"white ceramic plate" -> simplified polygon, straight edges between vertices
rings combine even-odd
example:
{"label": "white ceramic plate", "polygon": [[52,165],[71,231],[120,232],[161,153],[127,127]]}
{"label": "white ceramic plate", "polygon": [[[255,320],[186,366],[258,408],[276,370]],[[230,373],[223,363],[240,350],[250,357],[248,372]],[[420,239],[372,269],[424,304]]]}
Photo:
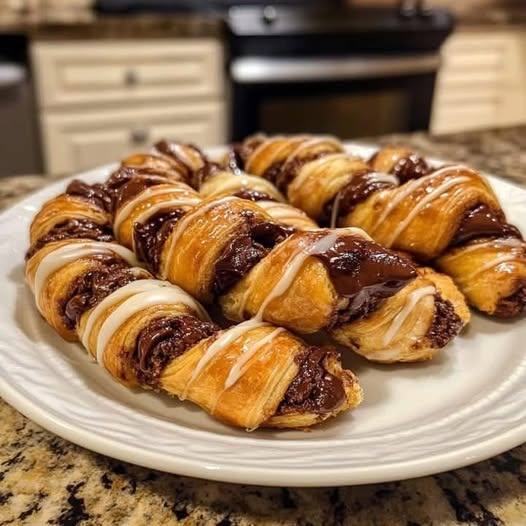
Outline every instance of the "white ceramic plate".
{"label": "white ceramic plate", "polygon": [[[224,481],[269,485],[314,486],[371,483],[425,475],[460,467],[492,456],[526,441],[526,324],[524,319],[506,323],[475,315],[469,329],[432,362],[418,365],[384,366],[370,364],[349,352],[345,353],[345,363],[358,373],[365,392],[365,400],[359,408],[309,432],[287,431],[257,431],[249,434],[220,424],[193,405],[143,391],[128,390],[111,379],[107,372],[88,359],[80,345],[64,343],[41,319],[23,279],[24,257],[30,220],[44,201],[58,194],[67,183],[60,182],[32,195],[0,216],[0,278],[3,285],[0,311],[0,395],[25,415],[47,429],[86,448],[133,463],[174,473]],[[489,177],[512,222],[526,232],[526,191],[505,181]],[[104,167],[80,176],[88,182],[104,181],[112,167]],[[370,149],[351,144],[350,149],[359,154],[370,154]]]}

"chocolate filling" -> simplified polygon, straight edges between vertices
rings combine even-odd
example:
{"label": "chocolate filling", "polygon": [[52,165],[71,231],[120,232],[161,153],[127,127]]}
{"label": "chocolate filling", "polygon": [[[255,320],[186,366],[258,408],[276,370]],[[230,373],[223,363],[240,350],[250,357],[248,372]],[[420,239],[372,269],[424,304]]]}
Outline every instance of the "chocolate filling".
{"label": "chocolate filling", "polygon": [[277,186],[277,182],[284,164],[284,160],[280,160],[282,161],[277,161],[270,165],[261,175],[264,178],[268,180],[276,186]]}
{"label": "chocolate filling", "polygon": [[333,326],[350,320],[364,317],[376,309],[378,305],[382,300],[395,294],[417,276],[415,267],[409,260],[371,241],[354,236],[343,236],[338,238],[332,247],[320,253],[315,254],[325,265],[329,273],[332,282],[339,295],[349,299],[349,304],[334,316]]}
{"label": "chocolate filling", "polygon": [[461,220],[460,225],[451,241],[450,246],[461,244],[476,238],[492,236],[506,237],[510,236],[522,239],[521,233],[515,226],[508,224],[502,211],[491,209],[487,204],[480,204],[465,213]]}
{"label": "chocolate filling", "polygon": [[245,220],[244,228],[229,242],[216,262],[214,269],[213,290],[214,294],[220,295],[240,280],[277,244],[293,233],[294,229],[279,224],[263,221],[256,217],[253,212],[247,210],[244,214]]}
{"label": "chocolate filling", "polygon": [[204,321],[189,315],[174,317],[165,317],[154,319],[139,333],[135,350],[132,357],[132,364],[138,380],[141,384],[156,388],[163,370],[171,361],[202,340],[221,330],[218,326],[210,322]]}
{"label": "chocolate filling", "polygon": [[108,212],[112,212],[112,199],[111,194],[105,184],[96,184],[90,185],[80,180],[74,179],[76,180],[71,181],[67,187],[65,192],[65,194],[83,198],[96,206]]}
{"label": "chocolate filling", "polygon": [[435,294],[435,313],[430,327],[426,335],[434,347],[438,348],[442,348],[448,343],[459,333],[463,326],[461,318],[457,315],[451,302],[442,298],[439,294]]}
{"label": "chocolate filling", "polygon": [[186,173],[187,180],[190,180],[193,174],[193,167],[188,165],[185,159],[180,156],[178,149],[181,146],[193,150],[200,158],[203,164],[205,165],[209,162],[202,151],[196,146],[190,143],[183,143],[176,141],[170,141],[163,139],[154,145],[155,149],[161,153],[170,157],[175,160]]}
{"label": "chocolate filling", "polygon": [[131,177],[123,184],[124,176],[122,179],[118,179],[118,186],[113,186],[113,202],[114,210],[116,211],[122,206],[131,200],[147,188],[161,184],[165,184],[168,180],[161,177],[152,175],[139,171],[134,170],[133,174],[126,173],[126,177]]}
{"label": "chocolate filling", "polygon": [[133,232],[135,244],[135,250],[138,258],[148,263],[156,273],[159,269],[163,246],[179,219],[186,213],[180,209],[167,209],[158,212],[149,218],[145,224],[135,223]]}
{"label": "chocolate filling", "polygon": [[106,182],[106,186],[111,190],[116,190],[123,186],[134,178],[142,174],[152,175],[154,174],[149,174],[148,169],[143,168],[137,169],[139,168],[125,166],[121,166],[116,170],[112,173]]}
{"label": "chocolate filling", "polygon": [[113,292],[131,282],[141,278],[131,271],[126,262],[120,259],[109,258],[106,256],[98,256],[102,264],[98,269],[90,271],[83,275],[79,276],[63,305],[65,323],[70,329],[74,328],[82,314],[99,303],[106,297]]}
{"label": "chocolate filling", "polygon": [[[380,190],[392,188],[396,185],[392,183],[375,180],[370,171],[365,171],[354,174],[351,180],[339,193],[337,218],[343,217],[350,213],[358,204],[364,201],[373,193]],[[323,214],[320,219],[320,224],[328,225],[332,216],[332,212],[336,198],[325,204]]]}
{"label": "chocolate filling", "polygon": [[325,152],[317,152],[297,158],[285,164],[284,160],[273,163],[262,175],[262,176],[275,184],[285,195],[288,187],[301,170],[303,166],[328,154]]}
{"label": "chocolate filling", "polygon": [[265,200],[270,201],[274,201],[276,200],[265,192],[261,192],[257,190],[246,188],[244,188],[233,194],[235,196],[243,199],[250,200],[255,202]]}
{"label": "chocolate filling", "polygon": [[401,184],[405,183],[410,180],[419,178],[430,173],[431,169],[424,158],[417,154],[414,153],[406,157],[399,159],[390,172],[397,176]]}
{"label": "chocolate filling", "polygon": [[500,300],[496,307],[494,315],[501,318],[511,318],[520,315],[526,308],[526,282],[522,281],[515,293],[507,297]]}
{"label": "chocolate filling", "polygon": [[217,163],[206,161],[202,167],[196,171],[193,172],[190,177],[190,184],[194,189],[199,190],[204,183],[211,177],[222,169]]}
{"label": "chocolate filling", "polygon": [[36,252],[49,243],[69,239],[88,239],[96,241],[110,242],[114,240],[112,229],[109,225],[100,225],[88,219],[71,219],[53,227],[48,233],[37,240],[29,249],[26,254],[26,260],[33,256]]}
{"label": "chocolate filling", "polygon": [[306,353],[301,357],[300,370],[289,386],[275,414],[280,415],[296,412],[313,412],[322,414],[334,411],[345,401],[346,396],[342,380],[327,371],[323,363],[326,357],[330,355],[340,357],[334,349],[327,347],[309,347]]}

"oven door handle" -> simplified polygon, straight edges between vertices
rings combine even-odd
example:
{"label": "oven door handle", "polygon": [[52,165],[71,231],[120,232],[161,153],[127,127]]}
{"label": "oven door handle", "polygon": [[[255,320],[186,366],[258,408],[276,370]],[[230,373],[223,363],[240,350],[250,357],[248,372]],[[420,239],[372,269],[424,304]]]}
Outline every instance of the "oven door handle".
{"label": "oven door handle", "polygon": [[290,82],[321,81],[363,79],[402,76],[434,72],[438,70],[440,63],[440,56],[436,54],[424,54],[422,55],[407,55],[340,58],[289,58],[241,57],[233,60],[230,67],[231,78],[237,83],[244,84]]}

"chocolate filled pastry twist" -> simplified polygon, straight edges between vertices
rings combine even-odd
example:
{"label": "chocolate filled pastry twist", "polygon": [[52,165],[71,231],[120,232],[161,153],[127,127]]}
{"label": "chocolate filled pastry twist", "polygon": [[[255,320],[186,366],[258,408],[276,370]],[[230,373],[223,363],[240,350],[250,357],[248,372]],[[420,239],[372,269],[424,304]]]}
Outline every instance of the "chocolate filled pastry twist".
{"label": "chocolate filled pastry twist", "polygon": [[[220,164],[210,161],[196,146],[191,146],[191,151],[199,161],[189,165],[185,180],[197,190],[202,198],[219,198],[229,196],[234,196],[257,202],[260,207],[264,208],[271,217],[281,223],[300,229],[308,229],[317,228],[316,223],[303,211],[288,204],[279,190],[270,182],[262,178],[249,175],[235,168],[235,160],[230,159],[230,154],[225,155]],[[155,145],[155,151],[159,154],[165,156],[173,155],[174,160],[181,156],[181,152],[185,152],[189,148],[186,144],[163,140]],[[130,158],[123,160],[122,165],[128,167]]]}
{"label": "chocolate filled pastry twist", "polygon": [[[339,341],[371,359],[389,362],[428,359],[456,336],[469,317],[461,296],[452,284],[436,284],[421,272],[406,258],[383,248],[370,240],[364,232],[353,228],[304,230],[288,228],[277,222],[255,202],[230,195],[212,196],[195,205],[196,196],[185,183],[161,183],[130,192],[127,188],[134,180],[116,188],[115,233],[118,240],[136,252],[140,258],[146,261],[157,275],[178,285],[204,303],[218,302],[227,318],[238,321],[254,317],[303,333],[327,330]],[[383,337],[372,339],[363,336],[370,325]],[[189,195],[184,203],[178,196],[185,192]],[[381,306],[391,303],[393,308],[382,311]],[[202,178],[201,189],[210,178]]]}
{"label": "chocolate filled pastry twist", "polygon": [[[353,373],[342,368],[340,356],[333,348],[309,346],[286,330],[258,320],[253,320],[224,330],[211,321],[201,305],[179,287],[156,279],[146,270],[138,266],[137,259],[130,250],[112,241],[100,241],[82,237],[83,231],[79,231],[79,237],[69,236],[63,239],[49,238],[32,251],[27,260],[26,275],[40,312],[49,324],[68,340],[80,340],[90,355],[110,373],[112,377],[126,386],[151,389],[194,402],[216,418],[231,425],[251,430],[260,427],[303,428],[320,422],[358,405],[362,397],[361,389]],[[31,227],[40,233],[47,221],[47,214],[38,214]],[[57,207],[63,202],[63,196],[58,196]],[[84,205],[91,211],[90,201]]]}
{"label": "chocolate filled pastry twist", "polygon": [[[381,196],[366,205],[382,211],[387,223],[398,218],[399,224],[391,236],[382,228],[372,224],[371,234],[376,238],[384,238],[387,244],[412,252],[421,257],[428,259],[436,258],[434,262],[439,269],[452,276],[471,304],[483,312],[500,317],[509,318],[519,315],[526,307],[526,245],[519,230],[508,222],[497,198],[489,184],[481,174],[463,165],[434,167],[422,157],[406,148],[387,147],[378,151],[370,160],[373,169],[397,174],[405,184],[391,192],[391,202],[387,205]],[[358,224],[366,221],[367,209],[363,206],[350,216],[346,223]]]}
{"label": "chocolate filled pastry twist", "polygon": [[323,224],[361,227],[384,246],[409,253],[417,259],[432,263],[453,278],[471,305],[488,314],[503,317],[514,317],[522,311],[526,303],[526,249],[519,231],[507,222],[496,196],[487,182],[478,172],[462,165],[445,166],[437,169],[420,156],[405,148],[391,147],[378,151],[368,163],[345,152],[342,144],[334,138],[302,136],[268,138],[255,135],[237,148],[237,161],[240,168],[278,183],[290,201]]}

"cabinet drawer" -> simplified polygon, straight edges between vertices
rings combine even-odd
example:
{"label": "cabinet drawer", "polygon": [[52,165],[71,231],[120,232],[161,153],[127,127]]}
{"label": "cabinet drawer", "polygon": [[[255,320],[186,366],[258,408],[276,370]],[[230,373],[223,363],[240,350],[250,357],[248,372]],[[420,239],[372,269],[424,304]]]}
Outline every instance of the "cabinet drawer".
{"label": "cabinet drawer", "polygon": [[117,161],[127,154],[148,149],[152,143],[164,137],[183,140],[205,146],[221,144],[226,140],[224,103],[218,102],[202,102],[197,104],[167,105],[129,110],[119,110],[72,112],[43,112],[42,117],[42,129],[47,173],[52,174],[76,172],[106,163]]}
{"label": "cabinet drawer", "polygon": [[220,96],[223,92],[223,56],[221,43],[214,39],[175,39],[171,40],[141,40],[110,42],[75,41],[61,42],[36,42],[32,48],[33,65],[36,75],[40,104],[44,108],[83,104],[150,101],[169,98],[193,98],[201,96]]}

